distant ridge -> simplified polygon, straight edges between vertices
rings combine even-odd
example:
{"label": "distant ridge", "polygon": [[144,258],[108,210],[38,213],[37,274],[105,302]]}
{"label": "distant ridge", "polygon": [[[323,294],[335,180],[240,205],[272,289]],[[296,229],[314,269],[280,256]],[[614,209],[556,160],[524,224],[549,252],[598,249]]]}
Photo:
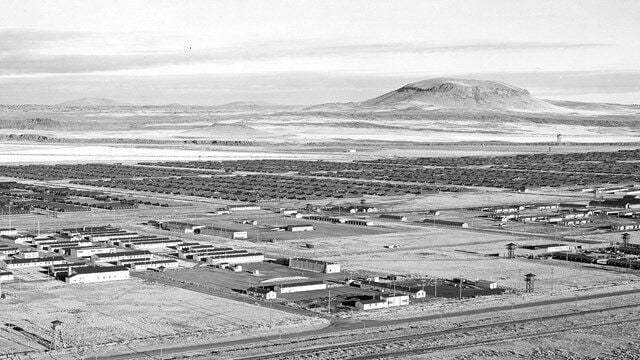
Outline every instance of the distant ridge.
{"label": "distant ridge", "polygon": [[85,98],[76,99],[63,102],[55,105],[57,106],[76,107],[107,107],[128,106],[132,106],[129,104],[106,98],[102,98],[84,97]]}

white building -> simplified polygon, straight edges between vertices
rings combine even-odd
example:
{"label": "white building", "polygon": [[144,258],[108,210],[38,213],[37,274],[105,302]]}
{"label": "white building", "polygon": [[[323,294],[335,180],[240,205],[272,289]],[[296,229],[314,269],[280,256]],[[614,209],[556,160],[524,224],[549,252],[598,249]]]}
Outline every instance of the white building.
{"label": "white building", "polygon": [[297,269],[307,270],[309,271],[325,273],[339,273],[341,270],[339,263],[334,263],[317,260],[302,258],[289,258],[289,267]]}
{"label": "white building", "polygon": [[148,251],[121,251],[117,252],[98,254],[94,254],[91,258],[94,263],[107,262],[114,262],[119,260],[142,259],[151,258],[154,256]]}
{"label": "white building", "polygon": [[71,268],[69,274],[66,278],[66,282],[70,284],[89,283],[110,281],[125,280],[130,278],[129,270],[123,266],[112,266],[110,267],[83,267]]}
{"label": "white building", "polygon": [[33,235],[27,234],[17,234],[15,235],[2,235],[2,237],[7,239],[15,243],[16,244],[22,244],[33,241]]}
{"label": "white building", "polygon": [[312,281],[304,282],[289,284],[281,284],[276,286],[276,290],[280,292],[281,294],[290,293],[309,291],[318,290],[323,290],[327,288],[327,284],[320,280],[321,281]]}
{"label": "white building", "polygon": [[277,293],[274,291],[268,288],[255,287],[251,287],[246,290],[246,291],[248,295],[263,298],[269,300],[278,298],[277,297]]}
{"label": "white building", "polygon": [[0,282],[5,281],[10,281],[14,280],[14,274],[11,272],[4,271],[0,271]]}
{"label": "white building", "polygon": [[293,232],[311,231],[315,230],[314,229],[313,225],[308,224],[305,224],[301,225],[287,225],[285,228],[286,231]]}
{"label": "white building", "polygon": [[178,261],[171,259],[164,259],[162,260],[155,260],[129,263],[128,266],[131,270],[136,271],[157,270],[162,268],[166,269],[171,268],[178,268]]}
{"label": "white building", "polygon": [[71,255],[75,257],[91,257],[97,254],[103,254],[112,253],[116,252],[116,248],[112,247],[80,247],[76,248],[72,248],[70,251]]}
{"label": "white building", "polygon": [[246,211],[261,210],[260,206],[256,205],[253,205],[247,204],[245,205],[229,205],[227,208],[228,211]]}
{"label": "white building", "polygon": [[9,235],[18,235],[18,232],[16,228],[0,228],[0,236]]}
{"label": "white building", "polygon": [[389,307],[393,307],[404,306],[409,305],[409,295],[401,294],[388,294],[386,295],[382,295],[381,298],[387,302],[387,306]]}
{"label": "white building", "polygon": [[264,262],[264,254],[260,253],[248,253],[235,254],[229,254],[207,255],[202,257],[206,259],[206,263],[210,265],[217,265],[221,263],[234,264],[253,263],[260,262]]}
{"label": "white building", "polygon": [[493,281],[485,280],[479,280],[475,281],[475,286],[479,287],[483,289],[496,289],[497,287],[497,283]]}
{"label": "white building", "polygon": [[60,256],[54,256],[52,257],[41,258],[25,259],[5,259],[0,261],[0,267],[8,269],[22,268],[35,267],[47,267],[53,265],[58,265],[66,263],[65,259]]}
{"label": "white building", "polygon": [[24,259],[31,259],[38,258],[40,255],[41,254],[37,251],[26,251],[20,253],[20,257]]}

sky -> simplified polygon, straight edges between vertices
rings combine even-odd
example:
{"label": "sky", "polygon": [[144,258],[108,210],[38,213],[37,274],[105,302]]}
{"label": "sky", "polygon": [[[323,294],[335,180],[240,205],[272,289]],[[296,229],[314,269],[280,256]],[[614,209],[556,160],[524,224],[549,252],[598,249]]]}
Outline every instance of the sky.
{"label": "sky", "polygon": [[475,1],[435,0],[354,1],[182,0],[176,1],[4,0],[0,2],[0,103],[11,104],[29,103],[52,104],[81,97],[104,97],[135,104],[174,104],[214,105],[236,101],[255,101],[282,104],[309,104],[366,100],[409,83],[435,77],[456,77],[502,81],[528,89],[536,98],[640,104],[640,2],[633,0],[600,1],[590,0]]}

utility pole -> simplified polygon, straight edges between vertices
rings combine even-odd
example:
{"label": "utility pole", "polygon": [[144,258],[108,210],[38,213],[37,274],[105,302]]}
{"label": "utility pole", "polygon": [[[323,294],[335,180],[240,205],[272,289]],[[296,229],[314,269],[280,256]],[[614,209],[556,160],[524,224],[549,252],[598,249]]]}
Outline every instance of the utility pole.
{"label": "utility pole", "polygon": [[331,314],[331,301],[330,288],[328,291],[328,313]]}
{"label": "utility pole", "polygon": [[437,288],[438,280],[436,277],[435,281],[434,290],[434,297],[437,297]]}
{"label": "utility pole", "polygon": [[463,280],[462,282],[462,277],[460,278],[459,291],[459,297],[461,300],[462,296],[462,286]]}

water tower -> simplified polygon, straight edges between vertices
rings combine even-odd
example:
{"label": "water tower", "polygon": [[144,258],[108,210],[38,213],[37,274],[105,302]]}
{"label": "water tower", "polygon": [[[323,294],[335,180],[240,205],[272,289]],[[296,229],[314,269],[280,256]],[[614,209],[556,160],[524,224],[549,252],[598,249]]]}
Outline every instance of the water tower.
{"label": "water tower", "polygon": [[562,134],[557,134],[556,146],[557,145],[559,146],[562,145]]}

